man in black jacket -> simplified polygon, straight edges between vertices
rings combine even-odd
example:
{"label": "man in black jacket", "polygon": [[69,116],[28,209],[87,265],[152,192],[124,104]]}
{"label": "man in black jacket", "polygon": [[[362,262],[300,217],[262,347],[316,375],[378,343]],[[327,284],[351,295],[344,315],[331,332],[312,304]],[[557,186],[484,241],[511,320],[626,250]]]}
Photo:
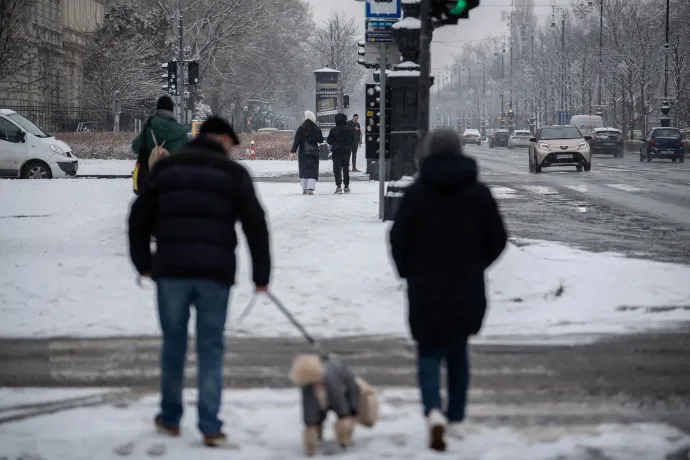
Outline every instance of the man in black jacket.
{"label": "man in black jacket", "polygon": [[[188,325],[191,304],[196,308],[196,348],[198,363],[198,426],[208,447],[224,443],[226,437],[221,430],[222,422],[218,419],[223,383],[224,330],[230,290],[235,281],[237,236],[234,223],[241,221],[253,261],[253,278],[257,292],[267,290],[271,268],[268,231],[264,212],[256,196],[250,176],[243,167],[228,158],[231,148],[239,142],[231,126],[224,120],[213,116],[202,125],[199,136],[176,154],[162,159],[153,166],[146,187],[133,204],[129,220],[129,239],[131,258],[140,275],[151,278],[157,282],[158,312],[163,335],[161,362],[161,411],[155,418],[156,428],[169,435],[179,435],[183,407],[182,396]],[[151,254],[150,243],[153,233],[156,237],[156,254]]]}
{"label": "man in black jacket", "polygon": [[352,148],[355,138],[355,131],[347,123],[347,115],[340,113],[335,116],[336,126],[330,130],[327,140],[327,142],[332,148],[332,155],[333,167],[336,184],[336,189],[335,194],[342,194],[343,190],[340,185],[344,183],[344,191],[346,194],[350,193],[349,184],[350,180],[349,173],[349,161]]}
{"label": "man in black jacket", "polygon": [[[483,322],[486,306],[484,272],[500,255],[506,246],[507,236],[497,204],[488,187],[477,181],[477,163],[461,153],[461,140],[453,130],[440,130],[428,135],[421,160],[419,178],[407,189],[399,208],[390,235],[392,253],[399,275],[407,280],[408,291],[409,321],[412,336],[418,345],[418,378],[425,414],[428,418],[430,433],[430,448],[445,451],[444,433],[447,421],[452,424],[449,429],[459,431],[464,415],[469,378],[468,337],[478,333]],[[448,379],[448,409],[445,415],[441,412],[440,369],[443,360],[446,364]]]}
{"label": "man in black jacket", "polygon": [[354,141],[352,147],[352,172],[360,172],[356,167],[356,163],[358,150],[362,143],[362,137],[361,126],[359,122],[358,123],[359,118],[358,114],[354,114],[353,119],[348,122],[348,124],[355,132],[355,136]]}

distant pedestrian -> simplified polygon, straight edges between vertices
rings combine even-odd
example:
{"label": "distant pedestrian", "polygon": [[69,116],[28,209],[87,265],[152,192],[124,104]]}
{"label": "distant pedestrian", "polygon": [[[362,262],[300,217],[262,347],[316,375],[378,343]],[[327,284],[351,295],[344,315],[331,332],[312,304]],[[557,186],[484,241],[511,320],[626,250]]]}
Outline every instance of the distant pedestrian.
{"label": "distant pedestrian", "polygon": [[[421,161],[419,178],[406,190],[390,233],[392,255],[400,276],[407,280],[410,332],[417,343],[417,361],[418,381],[425,414],[429,424],[430,447],[435,450],[445,450],[446,423],[450,423],[449,430],[461,435],[461,423],[464,419],[469,378],[468,337],[478,333],[482,325],[486,309],[484,272],[500,255],[506,246],[507,236],[497,204],[488,187],[478,181],[476,161],[462,154],[461,139],[453,130],[440,130],[430,134],[426,140]],[[444,417],[440,392],[440,368],[442,361],[446,363],[448,407]]]}
{"label": "distant pedestrian", "polygon": [[357,156],[359,148],[362,144],[363,135],[361,131],[361,127],[359,121],[359,115],[354,113],[353,119],[348,122],[348,125],[354,130],[356,135],[355,140],[352,147],[352,172],[360,172],[356,167]]}
{"label": "distant pedestrian", "polygon": [[342,184],[344,186],[344,193],[350,193],[349,182],[350,184],[349,169],[349,163],[352,147],[355,141],[355,132],[347,123],[347,115],[340,113],[335,116],[335,122],[336,126],[330,130],[327,140],[327,144],[331,145],[333,167],[336,184],[336,194],[343,194]]}
{"label": "distant pedestrian", "polygon": [[187,128],[178,122],[174,112],[174,103],[169,96],[165,95],[158,99],[155,112],[145,120],[141,132],[134,140],[132,144],[132,150],[138,156],[133,176],[133,190],[138,195],[144,188],[149,175],[149,161],[152,150],[157,157],[159,153],[157,146],[162,146],[165,150],[164,156],[169,153],[175,153],[187,145],[189,139]]}
{"label": "distant pedestrian", "polygon": [[316,124],[316,115],[311,111],[307,110],[305,113],[305,121],[296,131],[293,144],[291,150],[291,154],[295,154],[299,149],[298,158],[298,163],[300,182],[304,195],[313,195],[319,175],[319,146],[324,142],[322,130]]}
{"label": "distant pedestrian", "polygon": [[[216,446],[226,441],[219,415],[223,386],[224,331],[230,290],[235,281],[237,236],[235,232],[236,221],[241,222],[251,254],[253,279],[257,292],[266,291],[271,269],[268,231],[264,212],[256,196],[250,175],[243,167],[229,158],[230,150],[240,143],[231,126],[223,119],[213,117],[206,120],[201,127],[199,136],[177,154],[161,159],[152,170],[148,183],[133,204],[129,218],[129,241],[131,258],[139,274],[153,279],[157,284],[158,313],[163,335],[161,362],[161,410],[154,420],[156,427],[163,433],[178,437],[183,409],[182,395],[190,309],[193,304],[196,311],[196,346],[198,369],[198,426],[206,446]],[[156,251],[152,255],[150,245],[154,229],[156,233]]]}

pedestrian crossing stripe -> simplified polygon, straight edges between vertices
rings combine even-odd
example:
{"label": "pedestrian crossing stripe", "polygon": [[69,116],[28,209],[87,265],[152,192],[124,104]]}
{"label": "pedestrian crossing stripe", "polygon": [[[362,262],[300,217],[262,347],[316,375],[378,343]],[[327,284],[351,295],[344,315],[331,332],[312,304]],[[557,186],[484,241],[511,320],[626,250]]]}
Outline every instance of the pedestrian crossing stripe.
{"label": "pedestrian crossing stripe", "polygon": [[628,192],[638,192],[648,190],[646,189],[632,186],[624,184],[602,184],[610,188],[612,188]]}

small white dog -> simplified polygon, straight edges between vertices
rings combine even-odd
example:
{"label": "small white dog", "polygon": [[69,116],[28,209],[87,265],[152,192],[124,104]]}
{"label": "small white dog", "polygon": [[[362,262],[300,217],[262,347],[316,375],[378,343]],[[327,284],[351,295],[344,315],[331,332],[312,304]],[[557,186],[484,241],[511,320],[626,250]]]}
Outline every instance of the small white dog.
{"label": "small white dog", "polygon": [[335,424],[336,441],[344,448],[351,444],[356,423],[372,428],[378,420],[379,411],[377,394],[374,388],[362,379],[354,376],[341,361],[331,358],[324,360],[315,353],[296,356],[289,375],[292,382],[301,388],[303,412],[305,427],[303,434],[303,442],[306,456],[315,456],[318,441],[323,439],[323,424],[330,409],[339,417]]}

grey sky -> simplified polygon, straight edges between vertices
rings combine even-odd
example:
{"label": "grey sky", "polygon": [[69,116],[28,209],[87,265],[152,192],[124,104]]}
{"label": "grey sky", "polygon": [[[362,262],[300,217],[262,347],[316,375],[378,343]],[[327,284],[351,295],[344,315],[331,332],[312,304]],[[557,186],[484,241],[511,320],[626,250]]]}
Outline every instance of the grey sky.
{"label": "grey sky", "polygon": [[[496,36],[507,33],[507,27],[505,22],[501,22],[501,10],[510,11],[511,0],[481,0],[481,6],[471,11],[471,19],[463,21],[458,25],[439,29],[434,32],[434,42],[447,42],[432,44],[432,61],[433,73],[452,63],[454,55],[462,45],[464,41],[481,39],[491,35]],[[353,0],[306,0],[313,5],[314,17],[318,24],[326,20],[331,10],[340,9],[361,22],[364,27],[364,4]],[[551,0],[535,0],[537,14],[542,17],[550,15],[551,9]],[[557,5],[565,7],[570,5],[570,0],[556,0]]]}

